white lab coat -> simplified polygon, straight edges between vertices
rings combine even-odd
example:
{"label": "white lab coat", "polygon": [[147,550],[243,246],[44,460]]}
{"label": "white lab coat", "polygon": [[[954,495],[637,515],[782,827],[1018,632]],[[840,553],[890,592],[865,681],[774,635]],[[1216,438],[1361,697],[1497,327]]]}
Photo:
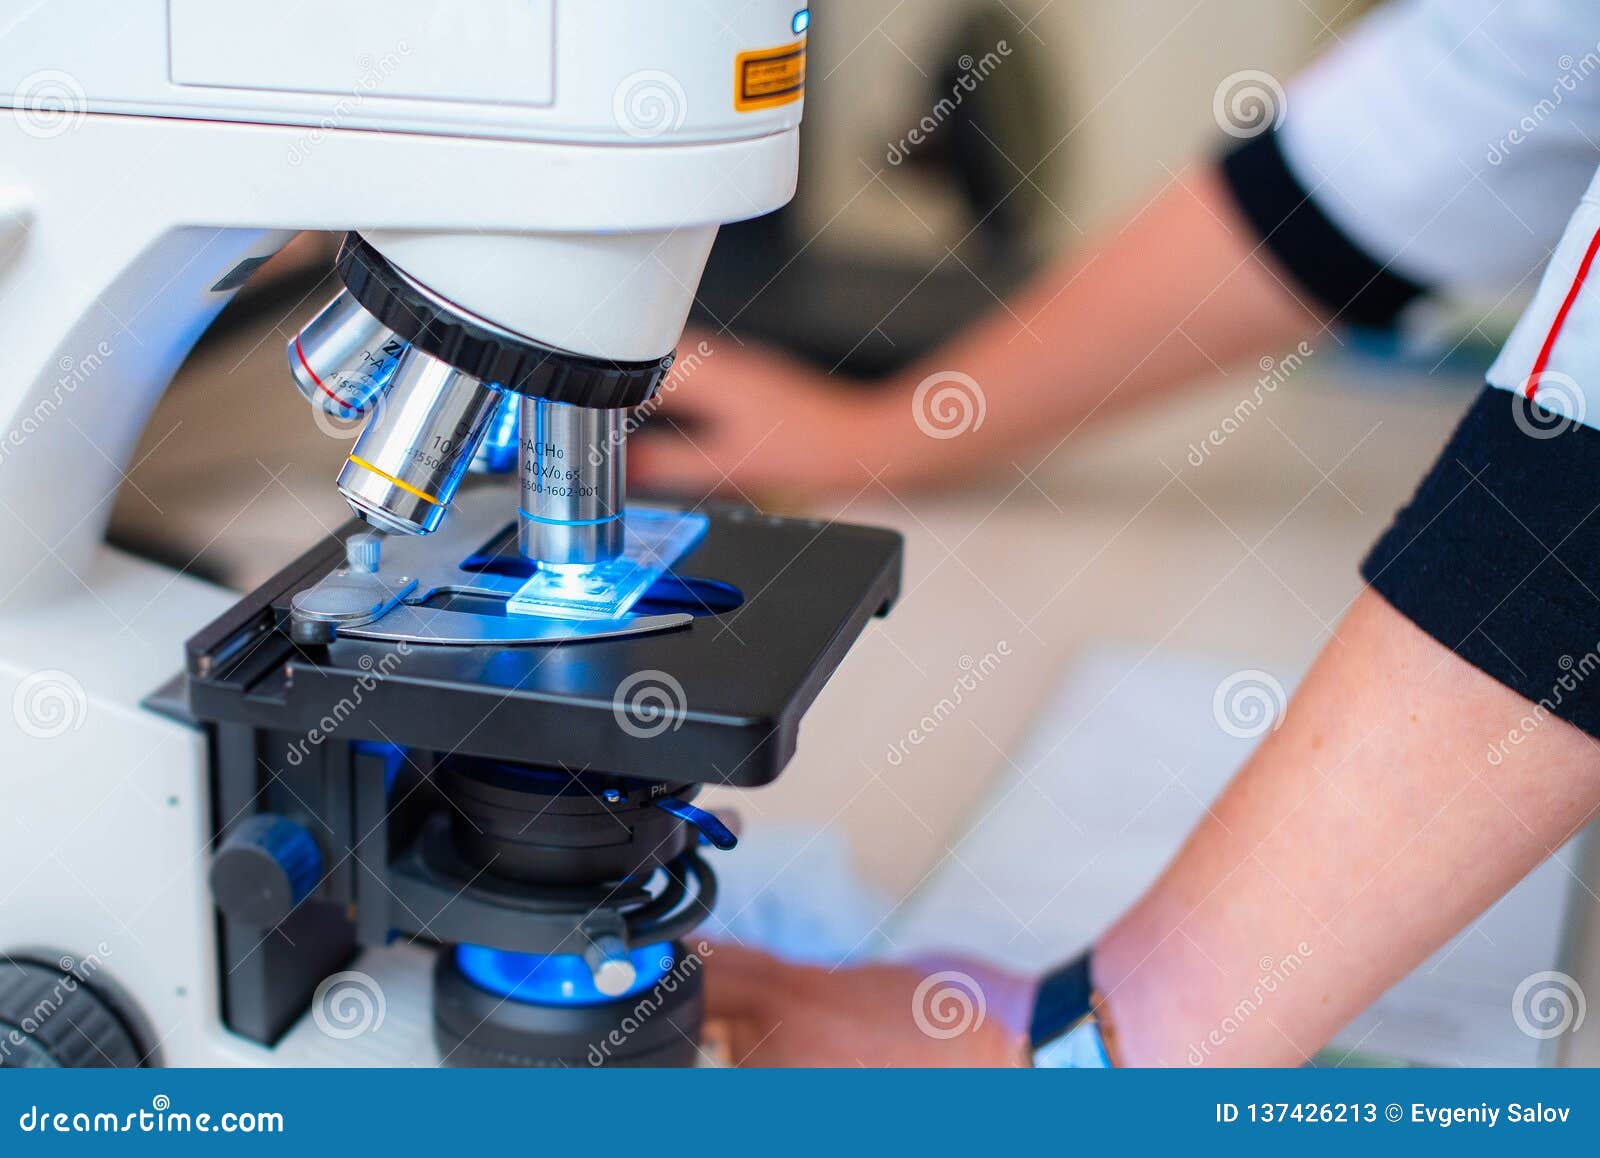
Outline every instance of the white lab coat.
{"label": "white lab coat", "polygon": [[1592,0],[1398,0],[1370,14],[1290,85],[1278,142],[1293,173],[1336,226],[1388,269],[1439,291],[1488,289],[1509,294],[1538,282],[1537,294],[1488,374],[1492,386],[1535,393],[1541,404],[1585,425],[1600,427],[1600,269],[1575,289],[1580,269],[1600,230],[1600,5]]}

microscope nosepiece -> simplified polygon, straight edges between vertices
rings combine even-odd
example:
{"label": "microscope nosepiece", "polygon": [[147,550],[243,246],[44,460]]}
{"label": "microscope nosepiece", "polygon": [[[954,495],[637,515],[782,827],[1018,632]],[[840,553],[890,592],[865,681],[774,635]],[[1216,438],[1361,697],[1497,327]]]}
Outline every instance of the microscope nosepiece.
{"label": "microscope nosepiece", "polygon": [[338,477],[338,487],[358,516],[381,530],[405,534],[428,534],[438,526],[499,405],[500,393],[442,361],[413,349],[403,356],[384,397],[374,411]]}
{"label": "microscope nosepiece", "polygon": [[391,380],[407,344],[364,309],[348,291],[341,291],[288,343],[287,356],[291,373],[298,388],[311,403],[339,418],[348,420],[368,411]]}

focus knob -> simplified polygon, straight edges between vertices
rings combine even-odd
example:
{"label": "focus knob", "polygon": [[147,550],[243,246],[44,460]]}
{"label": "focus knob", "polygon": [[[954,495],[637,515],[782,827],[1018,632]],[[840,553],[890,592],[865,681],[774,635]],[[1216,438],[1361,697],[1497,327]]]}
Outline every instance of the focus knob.
{"label": "focus knob", "polygon": [[136,1068],[143,1059],[132,1032],[115,1008],[90,988],[79,975],[39,961],[0,957],[0,1068]]}
{"label": "focus knob", "polygon": [[284,817],[271,814],[259,814],[242,821],[228,834],[213,861],[209,876],[211,891],[218,907],[231,918],[250,925],[274,926],[285,920],[316,887],[322,875],[322,855],[314,839],[304,827]]}

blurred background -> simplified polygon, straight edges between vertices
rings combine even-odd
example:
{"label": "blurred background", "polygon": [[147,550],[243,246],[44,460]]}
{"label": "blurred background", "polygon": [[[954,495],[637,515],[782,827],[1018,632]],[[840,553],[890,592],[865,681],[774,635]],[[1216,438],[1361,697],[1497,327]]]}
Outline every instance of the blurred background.
{"label": "blurred background", "polygon": [[[750,839],[721,915],[730,931],[823,959],[958,943],[1025,966],[1057,960],[1086,941],[1146,884],[1255,738],[1218,728],[1213,693],[1241,671],[1290,689],[1358,591],[1357,562],[1424,471],[1476,389],[1519,304],[1456,302],[1416,318],[1403,336],[1321,335],[1303,358],[1288,350],[1155,409],[1088,427],[930,497],[874,491],[807,513],[893,527],[907,537],[906,593],[892,615],[871,630],[806,719],[798,759],[775,787],[720,801],[743,815]],[[1369,6],[1332,0],[816,0],[799,196],[779,215],[724,230],[702,288],[696,321],[714,331],[774,342],[842,374],[872,379],[908,362],[1013,289],[1040,261],[1124,220],[1227,143],[1212,108],[1220,82],[1243,69],[1286,81]],[[201,344],[151,423],[118,503],[113,534],[122,545],[245,590],[349,518],[332,484],[350,441],[313,425],[283,366],[283,345],[337,287],[329,271],[333,239],[308,235],[264,270]],[[1500,906],[1341,1040],[1341,1055],[1450,1063],[1551,1061],[1553,1047],[1516,1031],[1505,1004],[1518,979],[1582,953],[1593,892],[1562,931],[1582,851],[1568,848],[1520,906]],[[911,131],[1003,42],[1008,51],[957,110],[913,146]],[[1281,380],[1250,419],[1204,455],[1195,450],[1269,374]],[[1556,1044],[1565,1058],[1596,1056],[1584,1032]],[[783,511],[781,496],[752,496]]]}

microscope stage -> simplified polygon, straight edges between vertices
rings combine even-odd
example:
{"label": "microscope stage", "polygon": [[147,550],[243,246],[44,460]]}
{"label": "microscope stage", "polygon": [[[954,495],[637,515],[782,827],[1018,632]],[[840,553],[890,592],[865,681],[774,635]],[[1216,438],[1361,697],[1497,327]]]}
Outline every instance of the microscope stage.
{"label": "microscope stage", "polygon": [[[898,593],[903,542],[894,532],[852,525],[766,516],[743,507],[711,507],[706,533],[638,607],[647,632],[588,636],[541,643],[437,644],[411,639],[355,638],[342,632],[327,646],[297,646],[289,635],[291,599],[344,564],[343,538],[364,527],[354,522],[291,564],[188,642],[187,669],[190,710],[197,719],[315,737],[315,743],[363,741],[654,780],[756,786],[775,780],[794,752],[800,719],[872,616],[885,613]],[[396,619],[460,604],[474,610],[455,619],[510,630],[533,617],[505,614],[504,600],[528,578],[515,548],[515,491],[494,485],[461,494],[440,532],[418,539],[385,538],[385,572],[392,557],[414,578],[422,551],[453,578],[426,580],[436,595]]]}

